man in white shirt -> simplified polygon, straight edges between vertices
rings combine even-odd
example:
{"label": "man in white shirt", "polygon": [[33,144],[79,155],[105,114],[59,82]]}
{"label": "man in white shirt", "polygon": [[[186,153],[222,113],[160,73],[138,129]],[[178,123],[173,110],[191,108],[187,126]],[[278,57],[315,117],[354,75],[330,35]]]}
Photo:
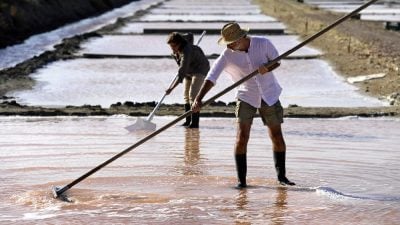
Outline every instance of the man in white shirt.
{"label": "man in white shirt", "polygon": [[237,134],[235,146],[235,158],[238,180],[237,188],[244,188],[248,185],[246,184],[247,164],[247,144],[249,139],[252,122],[258,108],[258,110],[263,122],[268,128],[269,136],[272,142],[273,151],[275,166],[279,183],[283,185],[296,185],[286,178],[285,159],[286,147],[282,132],[281,125],[283,122],[283,109],[280,103],[279,99],[282,89],[278,82],[271,71],[279,65],[279,63],[274,64],[271,68],[267,68],[263,65],[278,57],[278,52],[272,43],[266,38],[262,37],[248,36],[248,29],[243,29],[236,23],[228,23],[221,29],[221,37],[217,43],[228,46],[216,60],[208,73],[200,91],[196,97],[192,106],[193,112],[198,112],[202,105],[202,100],[208,91],[213,87],[221,73],[224,72],[229,75],[232,81],[236,82],[256,70],[258,70],[258,74],[240,85],[236,93],[237,103],[235,112],[238,123],[237,128]]}

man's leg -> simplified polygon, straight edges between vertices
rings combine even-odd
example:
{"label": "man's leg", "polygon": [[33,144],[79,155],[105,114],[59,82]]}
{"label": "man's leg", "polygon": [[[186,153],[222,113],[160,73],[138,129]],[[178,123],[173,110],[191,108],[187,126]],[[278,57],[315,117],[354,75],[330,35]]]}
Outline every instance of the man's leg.
{"label": "man's leg", "polygon": [[275,124],[273,125],[268,125],[269,136],[270,136],[272,142],[273,148],[273,152],[275,167],[277,173],[278,181],[283,185],[295,185],[295,183],[288,180],[286,176],[285,160],[286,158],[286,145],[283,136],[281,126],[281,124]]}
{"label": "man's leg", "polygon": [[295,183],[289,181],[286,177],[285,159],[286,153],[286,146],[284,138],[282,132],[281,125],[283,122],[283,109],[279,101],[271,106],[268,105],[263,101],[259,110],[264,124],[268,127],[269,136],[272,142],[273,153],[275,168],[277,173],[278,181],[283,185],[295,185]]}
{"label": "man's leg", "polygon": [[257,109],[245,102],[238,100],[236,106],[235,113],[237,120],[237,132],[234,152],[235,156],[236,167],[238,179],[239,183],[238,182],[237,188],[243,188],[247,186],[246,180],[247,168],[247,146],[250,134],[251,125],[252,125],[253,118],[257,110]]}
{"label": "man's leg", "polygon": [[281,126],[281,124],[275,124],[273,125],[267,125],[270,139],[271,139],[272,143],[272,147],[274,152],[285,152],[286,150],[286,145],[283,136]]}
{"label": "man's leg", "polygon": [[247,186],[246,180],[247,170],[247,145],[249,138],[251,126],[251,123],[249,123],[239,122],[237,126],[237,132],[235,146],[235,158],[238,181],[237,189],[238,188],[243,188]]}

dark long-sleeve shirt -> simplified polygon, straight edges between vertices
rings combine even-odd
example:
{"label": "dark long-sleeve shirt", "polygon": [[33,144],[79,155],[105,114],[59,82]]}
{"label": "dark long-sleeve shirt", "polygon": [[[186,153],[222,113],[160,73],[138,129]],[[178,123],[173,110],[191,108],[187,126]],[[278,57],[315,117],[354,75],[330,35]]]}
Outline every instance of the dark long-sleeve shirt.
{"label": "dark long-sleeve shirt", "polygon": [[181,82],[185,76],[206,76],[210,68],[210,65],[208,60],[200,47],[190,44],[186,44],[186,45],[182,50],[177,56],[177,60],[179,67],[178,71],[179,81]]}

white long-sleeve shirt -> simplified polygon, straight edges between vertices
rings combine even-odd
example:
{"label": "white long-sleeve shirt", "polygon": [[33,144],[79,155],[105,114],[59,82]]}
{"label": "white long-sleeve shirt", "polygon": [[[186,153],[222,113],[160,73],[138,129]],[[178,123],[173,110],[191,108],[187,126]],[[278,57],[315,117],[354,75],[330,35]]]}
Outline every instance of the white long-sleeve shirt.
{"label": "white long-sleeve shirt", "polygon": [[[252,36],[248,36],[250,39],[250,45],[247,53],[242,51],[234,51],[228,48],[227,47],[216,60],[207,75],[206,79],[216,84],[217,79],[223,71],[228,74],[233,82],[236,82],[256,70],[262,65],[274,59],[279,56],[277,50],[267,38]],[[235,97],[259,109],[261,105],[261,100],[264,100],[269,105],[275,104],[279,99],[282,89],[272,72],[269,72],[263,75],[259,74],[256,75],[239,86]]]}

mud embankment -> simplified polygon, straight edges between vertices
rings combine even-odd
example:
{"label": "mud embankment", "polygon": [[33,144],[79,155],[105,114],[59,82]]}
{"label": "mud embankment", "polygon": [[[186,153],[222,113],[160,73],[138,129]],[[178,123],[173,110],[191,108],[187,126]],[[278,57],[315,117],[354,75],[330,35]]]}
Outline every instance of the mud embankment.
{"label": "mud embankment", "polygon": [[86,18],[100,14],[112,9],[137,0],[17,0],[5,0],[0,2],[0,48],[21,42],[32,35],[52,30],[63,25]]}
{"label": "mud embankment", "polygon": [[[132,116],[136,116],[147,117],[156,105],[156,102],[137,103],[129,102],[112,104],[109,108],[103,108],[98,105],[68,106],[60,108],[53,108],[34,106],[27,106],[19,104],[13,100],[8,100],[4,99],[4,102],[0,103],[0,116],[13,116],[17,115],[24,116],[107,116],[121,114]],[[284,117],[303,118],[336,118],[349,116],[368,117],[379,117],[383,116],[400,117],[400,107],[358,107],[354,108],[338,107],[308,107],[290,106],[284,110]],[[235,102],[228,103],[220,102],[215,102],[201,109],[201,117],[235,117]],[[159,116],[181,116],[184,112],[184,106],[181,104],[174,104],[170,105],[162,104],[156,114]]]}

